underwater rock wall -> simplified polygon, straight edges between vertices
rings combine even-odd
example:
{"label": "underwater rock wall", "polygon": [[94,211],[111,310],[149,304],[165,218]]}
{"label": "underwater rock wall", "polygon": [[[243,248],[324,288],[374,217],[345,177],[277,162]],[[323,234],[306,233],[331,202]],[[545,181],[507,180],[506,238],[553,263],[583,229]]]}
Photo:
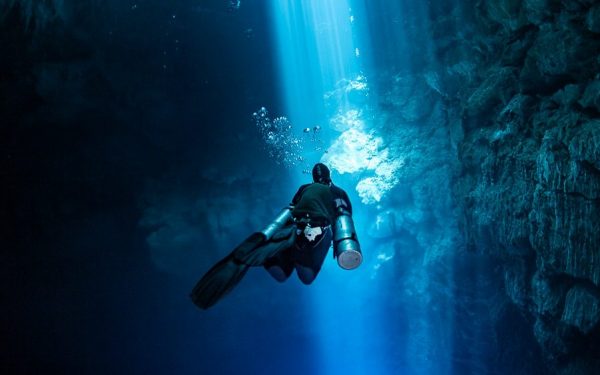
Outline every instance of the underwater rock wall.
{"label": "underwater rock wall", "polygon": [[[474,7],[455,7],[449,14],[432,17],[432,31],[436,37],[441,85],[448,108],[460,108],[449,112],[448,124],[452,141],[456,145],[460,168],[453,181],[453,194],[460,208],[460,229],[466,235],[466,249],[476,253],[488,254],[502,260],[505,290],[513,303],[533,321],[532,331],[550,368],[559,374],[590,373],[600,368],[600,188],[600,5],[593,1],[529,0],[525,1],[495,0],[476,3]],[[472,20],[461,25],[452,22],[453,17]]]}

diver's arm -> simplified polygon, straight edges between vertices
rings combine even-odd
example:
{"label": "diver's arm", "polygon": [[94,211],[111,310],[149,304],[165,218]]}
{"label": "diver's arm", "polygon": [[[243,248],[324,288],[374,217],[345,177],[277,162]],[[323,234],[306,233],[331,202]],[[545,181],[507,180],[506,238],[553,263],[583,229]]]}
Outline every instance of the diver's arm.
{"label": "diver's arm", "polygon": [[335,208],[337,212],[340,208],[352,215],[352,206],[347,194],[344,190],[332,184],[332,191],[334,196]]}
{"label": "diver's arm", "polygon": [[347,204],[348,206],[347,208],[351,216],[352,214],[352,205],[348,196],[346,192],[342,190],[343,194],[343,198]]}

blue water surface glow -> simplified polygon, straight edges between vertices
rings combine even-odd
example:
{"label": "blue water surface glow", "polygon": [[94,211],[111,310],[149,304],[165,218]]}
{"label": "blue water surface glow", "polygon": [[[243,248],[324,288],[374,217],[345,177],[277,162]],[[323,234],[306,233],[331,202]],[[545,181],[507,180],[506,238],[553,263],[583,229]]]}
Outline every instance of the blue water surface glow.
{"label": "blue water surface glow", "polygon": [[[357,129],[362,123],[360,106],[354,105],[348,95],[355,91],[366,91],[367,85],[361,71],[361,54],[352,25],[356,20],[350,2],[338,0],[313,0],[307,1],[280,0],[272,2],[272,14],[274,31],[279,53],[281,90],[291,122],[298,128],[310,128],[318,124],[327,124],[335,117],[343,128],[325,135],[324,144],[330,145],[335,143],[340,131],[354,128],[362,133],[362,129]],[[306,315],[313,325],[318,344],[314,357],[321,363],[317,366],[322,374],[365,374],[390,373],[386,367],[385,352],[382,339],[385,321],[373,318],[381,315],[377,303],[377,291],[382,287],[372,275],[376,260],[370,253],[360,268],[352,271],[343,271],[332,258],[327,259],[318,278],[310,288],[311,303],[307,304]],[[361,207],[359,198],[352,187],[356,184],[356,175],[334,173],[341,169],[335,164],[333,180],[347,190],[355,204],[354,220],[358,228],[365,228],[365,207]],[[328,162],[325,153],[307,149],[304,156],[313,163],[320,160]],[[298,173],[291,178],[298,185],[306,183],[309,177]],[[372,244],[365,237],[361,245],[366,249],[373,248]]]}

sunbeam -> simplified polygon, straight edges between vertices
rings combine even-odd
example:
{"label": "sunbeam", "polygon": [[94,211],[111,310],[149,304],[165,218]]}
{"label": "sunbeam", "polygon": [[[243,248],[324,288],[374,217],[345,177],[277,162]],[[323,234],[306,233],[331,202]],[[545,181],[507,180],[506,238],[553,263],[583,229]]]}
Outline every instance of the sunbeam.
{"label": "sunbeam", "polygon": [[[368,168],[375,169],[381,162],[373,159],[379,152],[377,140],[370,135],[362,117],[367,110],[367,81],[362,72],[361,49],[357,41],[366,39],[357,36],[353,26],[357,18],[349,2],[333,0],[315,0],[299,2],[288,0],[273,1],[272,12],[274,32],[277,42],[280,70],[281,90],[291,122],[298,128],[310,127],[316,124],[330,124],[332,129],[324,141],[329,150],[315,154],[313,161],[323,160],[335,171],[334,182],[348,190],[356,205],[354,217],[360,235],[365,227],[365,208],[359,205],[360,200],[352,190],[357,181],[357,175]],[[318,344],[319,352],[314,354],[320,359],[323,374],[337,374],[341,372],[350,374],[385,373],[381,347],[382,322],[372,318],[379,313],[373,301],[379,287],[373,275],[376,258],[370,252],[364,263],[358,270],[344,271],[333,261],[326,261],[317,282],[311,286],[311,300],[307,308],[307,316],[312,320],[319,340]],[[373,246],[366,237],[361,244],[370,251]],[[305,176],[298,175],[295,180],[298,184],[307,182]],[[371,147],[362,138],[373,139]],[[315,150],[307,150],[307,155]]]}

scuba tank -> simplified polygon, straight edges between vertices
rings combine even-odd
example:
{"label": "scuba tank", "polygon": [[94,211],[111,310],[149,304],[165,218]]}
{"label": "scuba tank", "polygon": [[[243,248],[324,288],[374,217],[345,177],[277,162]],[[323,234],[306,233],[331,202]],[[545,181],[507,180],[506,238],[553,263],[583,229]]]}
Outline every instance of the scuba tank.
{"label": "scuba tank", "polygon": [[260,231],[264,236],[264,241],[269,241],[273,236],[276,233],[290,220],[292,219],[292,206],[288,206],[283,208],[273,221],[262,230]]}
{"label": "scuba tank", "polygon": [[350,212],[341,208],[340,209],[333,228],[334,238],[333,236],[334,256],[337,260],[338,264],[342,269],[351,270],[356,268],[362,263],[362,254]]}

